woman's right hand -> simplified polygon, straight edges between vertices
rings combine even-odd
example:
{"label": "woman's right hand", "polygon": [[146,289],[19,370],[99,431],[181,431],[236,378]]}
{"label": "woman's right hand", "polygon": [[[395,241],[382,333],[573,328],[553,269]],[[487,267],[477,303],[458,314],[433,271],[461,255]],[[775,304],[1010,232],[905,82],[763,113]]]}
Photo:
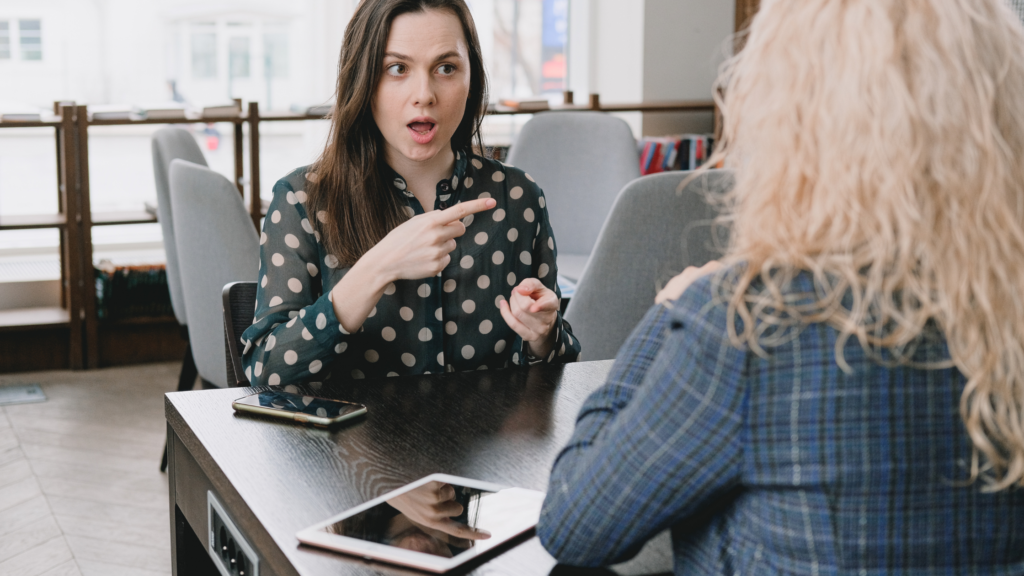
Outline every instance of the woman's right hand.
{"label": "woman's right hand", "polygon": [[417,215],[395,228],[363,257],[376,262],[382,278],[390,282],[401,279],[413,280],[437,276],[451,261],[450,253],[457,247],[455,239],[465,234],[466,228],[461,220],[471,214],[494,208],[497,202],[490,198],[462,202],[446,209]]}
{"label": "woman's right hand", "polygon": [[419,279],[437,276],[451,261],[450,253],[456,246],[455,239],[465,234],[466,228],[461,219],[469,215],[496,207],[496,200],[489,198],[462,202],[442,211],[435,211],[415,216],[394,229],[372,249],[362,256],[332,289],[332,301],[335,314],[345,333],[352,333],[360,328],[391,282],[401,279]]}

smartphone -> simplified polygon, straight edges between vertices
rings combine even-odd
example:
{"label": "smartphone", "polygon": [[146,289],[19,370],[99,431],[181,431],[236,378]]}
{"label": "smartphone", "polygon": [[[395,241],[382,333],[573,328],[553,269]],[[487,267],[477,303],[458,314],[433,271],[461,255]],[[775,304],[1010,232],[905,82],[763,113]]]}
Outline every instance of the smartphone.
{"label": "smartphone", "polygon": [[362,404],[318,397],[290,393],[278,390],[271,390],[243,397],[233,401],[232,405],[235,410],[249,412],[311,424],[320,427],[328,427],[359,416],[367,412],[367,408]]}

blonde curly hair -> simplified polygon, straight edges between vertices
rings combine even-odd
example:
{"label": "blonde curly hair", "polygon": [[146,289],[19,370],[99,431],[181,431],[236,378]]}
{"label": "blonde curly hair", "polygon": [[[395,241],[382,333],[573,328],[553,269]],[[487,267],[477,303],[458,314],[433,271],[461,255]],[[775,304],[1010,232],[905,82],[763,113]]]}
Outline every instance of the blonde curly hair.
{"label": "blonde curly hair", "polygon": [[[780,322],[827,322],[842,332],[841,342],[854,336],[867,350],[896,350],[916,340],[931,322],[944,333],[953,364],[968,378],[959,409],[974,448],[970,479],[984,478],[990,491],[1024,485],[1024,37],[1019,20],[1001,0],[763,0],[741,52],[724,65],[717,94],[724,120],[722,137],[710,165],[722,161],[736,171],[735,187],[728,195],[725,219],[732,231],[726,261],[745,262],[729,284],[729,309],[742,320],[740,332],[732,331],[733,341],[761,351]],[[781,287],[798,271],[811,271],[820,289],[813,306],[797,306]],[[757,280],[765,289],[750,289]]]}

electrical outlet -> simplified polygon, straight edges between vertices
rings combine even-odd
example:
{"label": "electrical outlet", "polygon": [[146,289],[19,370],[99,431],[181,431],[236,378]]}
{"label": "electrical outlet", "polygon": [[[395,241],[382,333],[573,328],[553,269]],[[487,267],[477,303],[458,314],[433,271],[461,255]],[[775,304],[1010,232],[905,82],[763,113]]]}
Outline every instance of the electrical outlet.
{"label": "electrical outlet", "polygon": [[208,542],[208,550],[218,569],[223,576],[259,576],[259,561],[253,549],[243,537],[238,529],[227,515],[224,508],[215,497],[212,491],[208,491],[208,525],[209,529]]}

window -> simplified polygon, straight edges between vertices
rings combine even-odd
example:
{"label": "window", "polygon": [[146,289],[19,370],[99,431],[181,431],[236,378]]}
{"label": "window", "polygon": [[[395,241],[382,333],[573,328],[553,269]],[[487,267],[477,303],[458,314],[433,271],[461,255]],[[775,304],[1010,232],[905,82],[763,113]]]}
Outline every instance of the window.
{"label": "window", "polygon": [[9,21],[0,21],[0,60],[7,60],[11,58],[10,26]]}
{"label": "window", "polygon": [[234,36],[229,39],[229,72],[230,78],[249,78],[250,74],[250,59],[249,38],[246,36]]}
{"label": "window", "polygon": [[32,61],[40,61],[43,57],[42,49],[41,24],[41,20],[19,20],[19,29],[21,56],[21,60]]}
{"label": "window", "polygon": [[561,92],[567,88],[567,53],[569,0],[474,0],[471,4],[479,32],[489,75],[492,99],[532,97]]}
{"label": "window", "polygon": [[217,78],[217,58],[216,33],[214,24],[193,24],[191,35],[191,70],[193,78]]}
{"label": "window", "polygon": [[287,26],[279,24],[264,24],[264,78],[286,78],[288,74],[288,43]]}

